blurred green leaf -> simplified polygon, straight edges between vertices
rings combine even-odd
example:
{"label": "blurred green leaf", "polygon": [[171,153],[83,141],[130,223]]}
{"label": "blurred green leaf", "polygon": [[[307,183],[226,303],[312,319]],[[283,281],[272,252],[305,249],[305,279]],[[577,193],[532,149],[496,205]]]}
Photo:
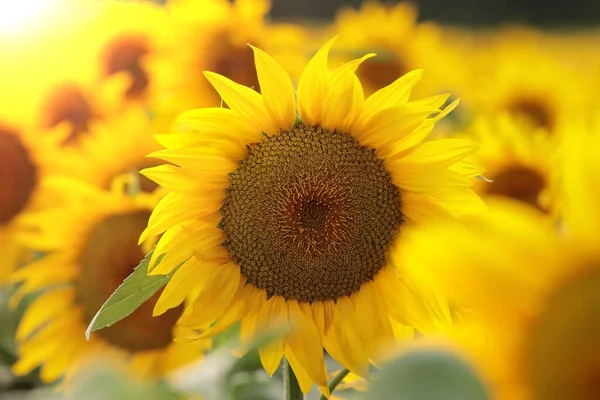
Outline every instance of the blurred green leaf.
{"label": "blurred green leaf", "polygon": [[[86,338],[90,338],[91,332],[111,325],[129,315],[133,312],[159,290],[168,283],[171,278],[178,268],[175,268],[169,275],[160,275],[148,276],[147,274],[149,263],[154,251],[150,251],[130,276],[125,279],[124,281],[102,306],[90,323],[86,331]],[[162,257],[158,259],[155,266],[161,261]]]}
{"label": "blurred green leaf", "polygon": [[[237,339],[233,339],[207,355],[202,361],[183,368],[172,375],[169,380],[173,388],[185,394],[202,396],[203,400],[269,400],[273,398],[281,398],[283,392],[280,381],[269,378],[260,363],[257,349],[288,333],[290,329],[284,327],[280,329],[265,333],[248,344],[245,355],[239,359],[232,354],[232,349],[236,347]],[[250,393],[247,389],[253,385],[258,385],[266,389],[263,391]],[[273,397],[274,392],[278,393],[278,397]],[[245,386],[246,390],[241,389],[240,386]]]}
{"label": "blurred green leaf", "polygon": [[100,363],[92,369],[87,369],[80,371],[73,381],[68,390],[61,394],[57,399],[64,399],[75,400],[84,399],[89,400],[122,399],[165,400],[177,400],[181,398],[178,394],[173,391],[166,383],[162,382],[153,383],[148,381],[140,381],[132,378],[118,369],[109,364]]}
{"label": "blurred green leaf", "polygon": [[383,371],[377,378],[373,378],[373,383],[362,399],[393,400],[399,399],[408,400],[488,400],[489,396],[486,388],[475,372],[464,361],[445,351],[427,349],[429,350],[416,350],[405,354],[383,367]]}
{"label": "blurred green leaf", "polygon": [[214,336],[212,340],[212,345],[213,349],[219,348],[225,346],[231,347],[239,345],[239,341],[240,327],[241,325],[239,320],[229,328],[223,332],[219,334]]}

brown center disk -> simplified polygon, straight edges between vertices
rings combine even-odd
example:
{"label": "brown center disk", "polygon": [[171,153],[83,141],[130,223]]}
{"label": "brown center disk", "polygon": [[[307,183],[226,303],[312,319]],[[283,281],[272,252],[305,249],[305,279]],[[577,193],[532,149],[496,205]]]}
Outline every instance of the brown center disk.
{"label": "brown center disk", "polygon": [[229,78],[242,85],[253,88],[259,92],[259,84],[256,71],[253,52],[251,48],[245,44],[241,45],[232,42],[228,34],[224,33],[216,36],[213,42],[211,55],[212,63],[210,70]]}
{"label": "brown center disk", "polygon": [[509,105],[508,110],[511,114],[526,118],[536,126],[545,128],[551,131],[555,124],[555,118],[554,113],[549,104],[546,104],[540,100],[534,99],[523,98],[515,101]]}
{"label": "brown center disk", "polygon": [[391,84],[399,77],[405,75],[408,71],[404,63],[394,55],[385,55],[385,50],[382,55],[369,59],[362,63],[357,73],[361,81],[367,83],[369,87],[378,90]]}
{"label": "brown center disk", "polygon": [[546,185],[544,177],[538,172],[526,167],[519,166],[515,166],[504,170],[492,178],[493,182],[488,184],[487,189],[489,194],[507,197],[529,204],[540,209],[539,200],[539,196]]}
{"label": "brown center disk", "polygon": [[574,400],[595,400],[600,399],[600,335],[600,270],[597,264],[581,275],[563,281],[558,289],[548,300],[533,324],[530,332],[524,336],[526,343],[523,358],[524,374],[532,389],[532,398],[539,399]]}
{"label": "brown center disk", "polygon": [[77,85],[70,83],[65,83],[55,89],[46,100],[45,105],[45,126],[51,128],[56,126],[64,122],[68,122],[71,126],[71,132],[63,144],[68,145],[75,144],[81,135],[88,131],[90,122],[94,117],[91,105]]}
{"label": "brown center disk", "polygon": [[37,182],[38,176],[38,171],[27,149],[16,134],[8,129],[4,128],[0,126],[0,225],[8,224],[17,215],[22,211],[27,204],[33,192]]}
{"label": "brown center disk", "polygon": [[150,52],[149,48],[145,38],[141,36],[128,36],[121,37],[108,44],[104,53],[105,67],[106,74],[110,75],[122,72],[129,74],[131,78],[131,84],[127,90],[126,95],[131,98],[137,97],[143,94],[147,88],[150,81],[148,73],[142,65],[143,58]]}
{"label": "brown center disk", "polygon": [[231,182],[222,210],[222,224],[226,237],[225,245],[234,261],[240,265],[241,272],[251,284],[266,291],[269,296],[277,295],[305,302],[335,299],[357,292],[362,284],[372,279],[385,264],[387,253],[403,221],[399,191],[393,184],[382,160],[378,159],[373,150],[362,146],[350,135],[315,127],[300,125],[289,131],[267,137],[253,148],[237,170],[230,174]]}
{"label": "brown center disk", "polygon": [[[78,283],[78,302],[83,308],[88,322],[119,285],[129,276],[145,256],[137,245],[137,241],[148,221],[150,212],[138,212],[138,213],[114,215],[97,224],[90,233],[80,256],[80,275]],[[98,331],[99,335],[113,345],[132,352],[156,349],[165,347],[172,341],[172,329],[182,311],[181,307],[170,310],[158,317],[152,317],[152,310],[162,291],[159,291],[129,316],[109,327]]]}

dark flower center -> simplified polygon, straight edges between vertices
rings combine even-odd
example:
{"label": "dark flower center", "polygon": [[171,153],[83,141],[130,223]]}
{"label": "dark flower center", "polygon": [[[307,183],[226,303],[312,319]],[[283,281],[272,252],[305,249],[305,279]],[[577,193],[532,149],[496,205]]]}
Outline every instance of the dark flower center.
{"label": "dark flower center", "polygon": [[65,83],[55,89],[47,99],[45,104],[45,127],[51,128],[65,122],[69,123],[71,127],[70,135],[66,138],[63,144],[67,145],[71,145],[76,143],[82,134],[85,134],[89,129],[90,121],[94,118],[94,114],[91,105],[77,85],[69,83]]}
{"label": "dark flower center", "polygon": [[350,135],[315,127],[300,125],[292,130],[266,137],[262,143],[254,145],[237,170],[230,174],[231,182],[222,210],[222,224],[226,237],[225,245],[234,261],[238,263],[247,281],[271,296],[275,295],[306,302],[334,299],[357,292],[362,284],[372,279],[386,263],[388,251],[403,221],[399,191],[393,184],[382,160],[378,159],[373,150],[362,146]]}
{"label": "dark flower center", "polygon": [[555,114],[550,105],[538,99],[530,98],[521,98],[512,102],[508,107],[508,112],[516,116],[526,119],[537,127],[542,127],[551,131],[554,127],[555,123]]}
{"label": "dark flower center", "polygon": [[[147,224],[150,213],[145,211],[140,212],[110,216],[96,225],[89,234],[79,258],[80,275],[77,283],[79,303],[83,308],[88,323],[102,305],[123,281],[129,275],[145,256],[137,244],[138,238]],[[98,331],[99,335],[113,345],[132,352],[164,348],[172,341],[172,329],[182,312],[181,307],[170,310],[158,317],[152,317],[152,310],[162,291],[159,291],[130,315],[111,326]]]}
{"label": "dark flower center", "polygon": [[224,33],[220,35],[216,35],[211,47],[212,51],[211,59],[212,67],[208,69],[222,75],[242,85],[253,88],[259,92],[259,84],[256,71],[253,52],[251,48],[245,44],[242,45],[234,43],[228,34]]}
{"label": "dark flower center", "polygon": [[546,185],[545,178],[538,172],[529,168],[521,166],[513,166],[502,171],[491,179],[494,180],[486,187],[489,194],[507,197],[529,204],[537,208],[542,209],[539,203],[539,198],[540,194],[544,189]]}
{"label": "dark flower center", "polygon": [[388,54],[384,51],[381,53],[376,51],[378,56],[367,60],[361,64],[357,72],[358,77],[360,78],[361,82],[366,82],[367,86],[371,88],[375,91],[387,86],[394,82],[399,77],[404,75],[410,71],[402,60],[392,54]]}
{"label": "dark flower center", "polygon": [[107,45],[104,56],[105,64],[105,71],[108,76],[114,74],[121,72],[127,73],[131,78],[131,83],[125,94],[132,99],[143,94],[147,88],[150,82],[148,73],[143,66],[142,62],[144,58],[150,51],[146,40],[143,36],[126,36],[117,39]]}
{"label": "dark flower center", "polygon": [[38,171],[27,149],[21,141],[17,134],[6,128],[0,127],[0,225],[4,225],[10,223],[25,207],[30,199],[38,180]]}

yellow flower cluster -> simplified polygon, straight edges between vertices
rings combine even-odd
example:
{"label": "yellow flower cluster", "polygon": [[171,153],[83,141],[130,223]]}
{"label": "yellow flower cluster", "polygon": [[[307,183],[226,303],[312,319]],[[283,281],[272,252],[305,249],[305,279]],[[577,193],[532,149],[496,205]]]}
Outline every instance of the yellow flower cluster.
{"label": "yellow flower cluster", "polygon": [[[596,33],[555,33],[515,27],[473,31],[419,22],[415,6],[367,2],[359,9],[342,8],[329,25],[272,22],[269,0],[169,0],[163,5],[139,1],[41,0],[0,15],[0,229],[0,282],[12,292],[11,305],[29,302],[14,337],[18,357],[11,370],[21,376],[39,368],[43,382],[69,378],[105,357],[134,378],[155,381],[203,357],[217,335],[237,329],[242,350],[261,334],[289,325],[291,332],[258,349],[265,371],[272,376],[285,358],[305,394],[316,384],[324,396],[330,396],[328,356],[352,373],[345,387],[365,389],[371,366],[380,366],[394,347],[433,346],[459,353],[477,369],[495,399],[600,399],[598,386],[600,321],[600,157],[600,124],[594,89],[600,81],[600,58],[594,46],[600,38]],[[171,276],[169,282],[129,315],[86,340],[83,332],[107,299],[147,256],[148,276]]]}

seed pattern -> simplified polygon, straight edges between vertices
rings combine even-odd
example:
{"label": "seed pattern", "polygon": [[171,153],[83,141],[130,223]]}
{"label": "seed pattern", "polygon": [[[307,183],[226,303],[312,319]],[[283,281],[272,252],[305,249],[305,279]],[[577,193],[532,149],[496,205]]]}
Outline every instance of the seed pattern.
{"label": "seed pattern", "polygon": [[231,181],[222,210],[222,225],[226,237],[225,246],[249,283],[267,292],[268,296],[276,295],[305,302],[335,299],[357,292],[362,284],[372,279],[385,264],[387,253],[403,221],[399,191],[392,183],[383,161],[376,157],[374,150],[362,146],[350,135],[317,127],[299,125],[292,130],[266,137],[263,142],[252,146],[239,168],[230,175]]}

